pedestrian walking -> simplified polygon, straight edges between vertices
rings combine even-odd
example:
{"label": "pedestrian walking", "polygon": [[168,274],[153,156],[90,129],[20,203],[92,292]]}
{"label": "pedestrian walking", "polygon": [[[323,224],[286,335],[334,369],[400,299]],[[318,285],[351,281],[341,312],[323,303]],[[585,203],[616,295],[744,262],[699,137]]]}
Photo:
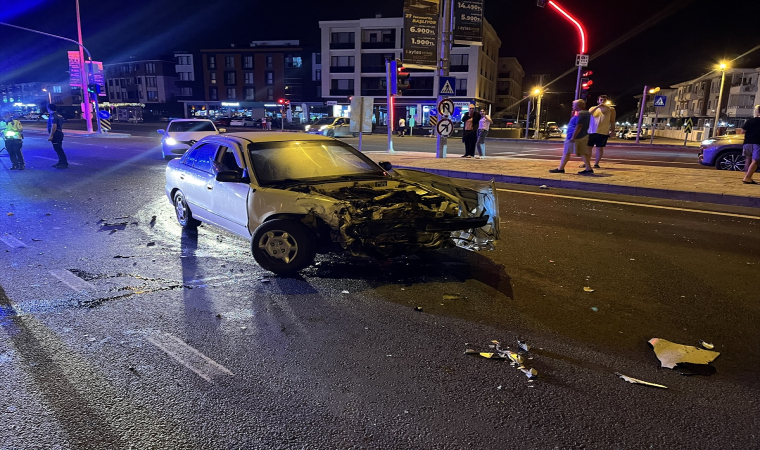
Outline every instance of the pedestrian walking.
{"label": "pedestrian walking", "polygon": [[485,140],[487,136],[490,129],[490,126],[493,122],[489,115],[487,115],[484,109],[480,110],[481,117],[478,128],[477,134],[476,149],[479,155],[474,158],[485,159]]}
{"label": "pedestrian walking", "polygon": [[746,174],[742,180],[744,184],[759,184],[752,179],[760,161],[760,105],[754,106],[754,117],[747,120],[742,127],[744,131],[744,138],[743,153],[745,157]]}
{"label": "pedestrian walking", "polygon": [[590,113],[585,110],[586,105],[584,100],[578,99],[573,102],[572,107],[573,114],[567,128],[567,132],[563,154],[558,168],[549,170],[550,173],[565,173],[565,167],[572,153],[582,158],[585,164],[586,168],[578,173],[584,175],[589,175],[594,173],[593,169],[589,167],[591,151],[588,146],[588,130],[590,119]]}
{"label": "pedestrian walking", "polygon": [[465,153],[462,157],[469,158],[474,157],[476,142],[477,144],[477,133],[478,125],[480,122],[481,117],[480,113],[476,110],[475,106],[471,104],[467,113],[463,116],[462,120],[464,125],[463,135],[462,140],[465,147]]}
{"label": "pedestrian walking", "polygon": [[23,138],[23,127],[19,120],[14,119],[9,111],[4,114],[4,120],[5,126],[2,131],[3,138],[5,143],[6,150],[8,151],[12,166],[9,170],[25,170],[25,163],[22,152]]}
{"label": "pedestrian walking", "polygon": [[[616,114],[615,109],[607,104],[609,98],[605,95],[598,96],[598,105],[589,109],[590,116],[588,146],[591,151],[596,146],[596,152],[594,168],[600,168],[599,164],[603,154],[609,136],[614,133]],[[585,164],[580,167],[586,167]]]}
{"label": "pedestrian walking", "polygon": [[406,121],[404,118],[400,118],[398,122],[397,134],[398,136],[403,137],[405,133],[405,129]]}
{"label": "pedestrian walking", "polygon": [[263,130],[266,130],[267,128],[267,119],[266,115],[264,115],[261,120],[261,125]]}
{"label": "pedestrian walking", "polygon": [[69,166],[67,158],[62,147],[63,137],[64,139],[63,128],[63,117],[57,112],[57,108],[55,104],[48,104],[47,108],[49,115],[47,124],[47,128],[49,135],[48,139],[52,144],[55,151],[58,157],[58,163],[51,166],[58,169],[67,169]]}

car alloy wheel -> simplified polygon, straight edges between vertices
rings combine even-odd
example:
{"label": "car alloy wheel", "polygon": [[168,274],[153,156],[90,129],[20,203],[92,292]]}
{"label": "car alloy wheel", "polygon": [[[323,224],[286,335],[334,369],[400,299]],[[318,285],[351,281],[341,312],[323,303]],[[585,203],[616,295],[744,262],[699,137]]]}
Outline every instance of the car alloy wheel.
{"label": "car alloy wheel", "polygon": [[331,138],[335,136],[335,131],[333,130],[328,130],[327,133],[327,137],[331,137]]}
{"label": "car alloy wheel", "polygon": [[309,265],[313,262],[316,252],[316,241],[313,232],[302,223],[294,220],[275,219],[265,222],[254,231],[251,247],[254,258],[261,267],[278,274],[293,273]]}
{"label": "car alloy wheel", "polygon": [[741,153],[737,152],[730,152],[720,156],[716,163],[716,167],[718,170],[739,171],[745,171],[745,157]]}
{"label": "car alloy wheel", "polygon": [[198,220],[193,217],[189,207],[182,192],[178,191],[174,197],[175,214],[178,222],[183,228],[190,229],[197,228],[200,223]]}

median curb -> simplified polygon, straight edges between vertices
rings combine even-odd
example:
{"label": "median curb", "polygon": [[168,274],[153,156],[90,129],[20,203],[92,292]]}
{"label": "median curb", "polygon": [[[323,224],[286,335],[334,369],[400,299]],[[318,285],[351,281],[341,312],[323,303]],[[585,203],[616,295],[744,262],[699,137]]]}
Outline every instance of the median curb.
{"label": "median curb", "polygon": [[549,178],[518,176],[486,173],[434,169],[406,166],[394,166],[394,168],[417,170],[439,175],[455,178],[489,181],[500,183],[517,184],[558,188],[635,196],[641,196],[665,199],[710,203],[746,207],[760,208],[760,197],[750,197],[722,194],[694,192],[654,188],[588,182],[561,180]]}
{"label": "median curb", "polygon": [[[699,149],[699,144],[691,145],[659,144],[658,143],[650,144],[634,143],[608,142],[605,148],[612,147],[630,147],[653,148],[680,148],[678,149],[688,148]],[[490,140],[506,142],[529,143],[552,145],[563,144],[565,140],[554,140],[556,141],[541,139],[542,140],[506,138],[490,137],[490,136],[486,139],[490,141]]]}
{"label": "median curb", "polygon": [[[64,130],[64,136],[90,137],[111,138],[131,138],[133,135],[126,133],[106,133],[100,134],[96,132],[90,133],[77,130]],[[27,133],[40,134],[44,135],[48,134],[45,130],[33,128],[28,128],[23,132]]]}

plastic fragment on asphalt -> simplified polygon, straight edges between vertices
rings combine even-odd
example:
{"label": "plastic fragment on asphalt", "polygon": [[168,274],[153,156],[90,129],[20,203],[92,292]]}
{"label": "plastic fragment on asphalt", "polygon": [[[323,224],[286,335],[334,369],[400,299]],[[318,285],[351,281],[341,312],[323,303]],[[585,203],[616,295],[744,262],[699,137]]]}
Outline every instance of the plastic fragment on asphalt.
{"label": "plastic fragment on asphalt", "polygon": [[12,216],[15,214],[13,212],[9,212],[8,214],[7,212],[7,216]]}
{"label": "plastic fragment on asphalt", "polygon": [[443,296],[443,300],[457,300],[462,298],[460,295],[456,294],[444,294]]}
{"label": "plastic fragment on asphalt", "polygon": [[639,384],[654,387],[666,389],[668,388],[666,386],[654,383],[648,382],[627,376],[616,372],[615,375],[616,375],[627,382],[634,384]]}
{"label": "plastic fragment on asphalt", "polygon": [[517,353],[509,351],[507,354],[508,358],[512,361],[516,363],[521,364],[523,363],[523,359],[522,356]]}
{"label": "plastic fragment on asphalt", "polygon": [[598,308],[596,307],[591,307],[591,310],[595,312],[598,312]]}
{"label": "plastic fragment on asphalt", "polygon": [[519,348],[526,352],[530,351],[530,345],[525,342],[518,339],[517,341]]}
{"label": "plastic fragment on asphalt", "polygon": [[424,311],[422,310],[424,309],[420,306],[416,306],[418,307],[415,307],[415,311],[420,312]]}
{"label": "plastic fragment on asphalt", "polygon": [[708,364],[716,359],[721,354],[718,352],[700,349],[696,347],[673,343],[664,339],[657,338],[653,338],[648,341],[654,351],[656,356],[660,361],[662,367],[674,369],[679,364]]}
{"label": "plastic fragment on asphalt", "polygon": [[710,350],[714,349],[714,345],[712,343],[708,343],[702,340],[700,342],[700,346],[701,344],[703,348]]}
{"label": "plastic fragment on asphalt", "polygon": [[154,246],[156,245],[155,242],[151,241],[152,242],[149,242],[145,245],[148,246]]}
{"label": "plastic fragment on asphalt", "polygon": [[526,369],[528,368],[522,368],[524,369],[520,369],[529,379],[533,379],[533,378],[537,377],[538,373],[535,368]]}
{"label": "plastic fragment on asphalt", "polygon": [[594,292],[594,289],[591,288],[587,286],[582,289],[586,292]]}
{"label": "plastic fragment on asphalt", "polygon": [[538,187],[541,189],[549,189],[547,185],[542,185]]}
{"label": "plastic fragment on asphalt", "polygon": [[351,293],[347,290],[344,290],[340,293],[344,294],[348,294]]}

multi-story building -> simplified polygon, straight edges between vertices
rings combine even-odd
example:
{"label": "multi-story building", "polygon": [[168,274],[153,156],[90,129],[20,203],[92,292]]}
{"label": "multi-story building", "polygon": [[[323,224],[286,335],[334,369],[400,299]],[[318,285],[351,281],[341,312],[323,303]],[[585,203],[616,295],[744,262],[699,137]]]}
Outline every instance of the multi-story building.
{"label": "multi-story building", "polygon": [[177,97],[179,101],[196,100],[200,100],[204,98],[203,74],[200,63],[200,53],[196,52],[180,51],[175,51],[173,55],[175,62],[175,71],[177,78],[176,84],[177,88]]}
{"label": "multi-story building", "polygon": [[[657,93],[647,96],[642,123],[645,127],[649,128],[653,126],[662,129],[670,125],[676,106],[675,98],[677,94],[677,89],[661,89]],[[665,106],[655,106],[655,101],[657,97],[665,97]],[[642,94],[635,97],[640,100],[637,105],[637,111],[640,111]],[[638,118],[639,113],[637,112],[635,117]]]}
{"label": "multi-story building", "polygon": [[738,127],[742,126],[746,120],[753,117],[754,106],[757,104],[758,95],[760,92],[758,80],[760,79],[760,68],[753,69],[737,69],[727,74],[725,83],[730,83],[729,96],[725,112],[727,122],[731,125]]}
{"label": "multi-story building", "polygon": [[65,109],[61,110],[72,117],[81,115],[81,88],[69,86],[69,80],[58,82],[38,82],[20,83],[0,85],[0,109],[9,110],[19,114],[44,111],[46,104],[53,103]]}
{"label": "multi-story building", "polygon": [[[387,115],[386,78],[386,59],[402,59],[403,47],[403,18],[384,18],[378,17],[365,19],[333,21],[320,21],[322,53],[327,68],[322,75],[322,95],[334,107],[333,115],[348,115],[349,96],[366,96],[374,98],[375,110],[374,121],[378,124],[385,124]],[[450,76],[456,77],[455,95],[451,96],[458,108],[465,108],[473,102],[486,107],[496,102],[497,60],[501,42],[490,24],[484,21],[483,46],[453,46],[450,58]],[[400,96],[395,99],[395,117],[410,117],[427,124],[430,109],[434,107],[438,90],[435,70],[410,69],[409,88]]]}
{"label": "multi-story building", "polygon": [[515,57],[499,57],[498,62],[497,75],[496,104],[492,114],[493,118],[513,119],[518,121],[519,104],[522,100],[523,96],[522,84],[525,73],[521,65]]}
{"label": "multi-story building", "polygon": [[177,99],[178,89],[177,82],[176,63],[167,59],[134,60],[104,65],[108,100],[106,107],[144,107],[142,113],[146,119],[171,116],[179,114]]}

